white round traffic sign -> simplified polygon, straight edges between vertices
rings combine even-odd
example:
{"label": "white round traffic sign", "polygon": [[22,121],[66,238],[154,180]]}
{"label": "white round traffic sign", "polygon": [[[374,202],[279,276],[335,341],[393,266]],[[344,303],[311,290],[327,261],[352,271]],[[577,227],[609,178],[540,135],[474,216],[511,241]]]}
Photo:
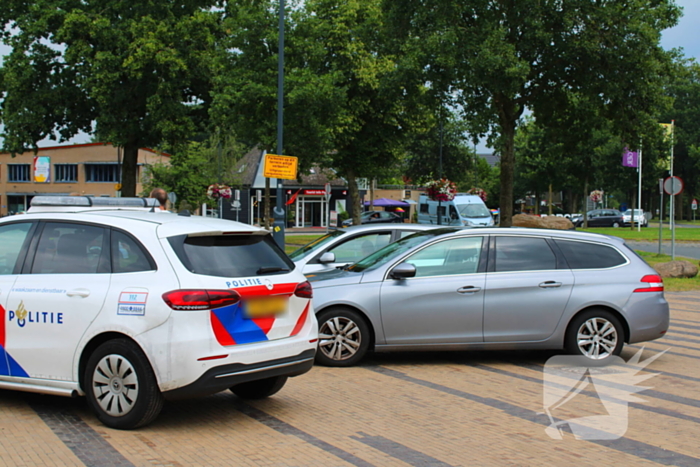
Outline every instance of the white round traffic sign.
{"label": "white round traffic sign", "polygon": [[698,206],[698,202],[697,199],[693,199],[691,203],[691,209],[693,210],[697,210]]}
{"label": "white round traffic sign", "polygon": [[669,177],[664,180],[664,190],[667,194],[672,195],[677,195],[682,192],[683,188],[683,182],[681,178],[676,176],[672,176],[674,177]]}

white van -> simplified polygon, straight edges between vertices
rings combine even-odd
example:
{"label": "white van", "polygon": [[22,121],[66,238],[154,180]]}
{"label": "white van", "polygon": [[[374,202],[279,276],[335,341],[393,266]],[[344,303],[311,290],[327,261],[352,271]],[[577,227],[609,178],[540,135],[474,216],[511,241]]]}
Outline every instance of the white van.
{"label": "white van", "polygon": [[[439,202],[429,199],[427,195],[423,194],[419,197],[418,213],[417,218],[419,224],[426,224],[462,226],[494,226],[494,221],[491,213],[479,196],[463,193],[457,193],[452,201]],[[438,223],[438,210],[441,222]]]}

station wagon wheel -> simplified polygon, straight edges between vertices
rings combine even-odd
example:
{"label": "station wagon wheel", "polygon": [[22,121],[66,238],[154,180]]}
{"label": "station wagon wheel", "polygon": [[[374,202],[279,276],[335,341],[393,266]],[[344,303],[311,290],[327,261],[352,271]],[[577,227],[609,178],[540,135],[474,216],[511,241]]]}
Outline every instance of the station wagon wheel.
{"label": "station wagon wheel", "polygon": [[567,333],[567,348],[571,353],[584,356],[598,362],[603,362],[615,355],[619,355],[624,344],[624,331],[618,319],[609,311],[601,309],[595,309],[578,315],[570,324]]}
{"label": "station wagon wheel", "polygon": [[351,309],[338,307],[323,311],[318,315],[319,329],[319,344],[315,362],[325,366],[346,367],[355,365],[364,357],[369,346],[370,334],[369,327],[364,318],[358,313]]}
{"label": "station wagon wheel", "polygon": [[159,414],[163,404],[163,399],[150,365],[146,357],[138,346],[127,339],[115,339],[104,343],[97,348],[90,357],[87,363],[84,376],[84,389],[90,406],[100,421],[109,427],[121,429],[131,429],[148,424]]}

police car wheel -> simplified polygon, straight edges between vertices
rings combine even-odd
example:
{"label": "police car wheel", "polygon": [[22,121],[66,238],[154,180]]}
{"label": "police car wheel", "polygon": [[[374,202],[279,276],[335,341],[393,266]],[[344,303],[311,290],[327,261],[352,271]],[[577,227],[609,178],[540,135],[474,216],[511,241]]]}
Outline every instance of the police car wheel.
{"label": "police car wheel", "polygon": [[326,366],[341,367],[347,367],[355,365],[363,358],[369,348],[370,338],[370,331],[369,326],[363,316],[351,309],[342,307],[337,307],[322,311],[318,316],[319,330],[319,344],[316,356],[316,363]]}
{"label": "police car wheel", "polygon": [[243,399],[262,399],[273,395],[283,388],[288,378],[285,376],[279,376],[243,383],[237,385],[230,388],[231,391],[239,397]]}
{"label": "police car wheel", "polygon": [[155,376],[147,359],[139,347],[128,339],[115,339],[104,343],[98,347],[90,357],[86,366],[84,378],[85,386],[84,390],[91,408],[102,423],[110,427],[120,429],[133,429],[147,424],[156,418],[162,408],[163,398],[158,388]]}

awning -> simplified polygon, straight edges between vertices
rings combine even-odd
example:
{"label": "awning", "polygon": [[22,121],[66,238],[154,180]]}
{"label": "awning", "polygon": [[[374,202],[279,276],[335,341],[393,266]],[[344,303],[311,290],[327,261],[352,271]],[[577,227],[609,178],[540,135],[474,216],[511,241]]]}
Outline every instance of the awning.
{"label": "awning", "polygon": [[[409,203],[403,201],[385,198],[379,198],[374,200],[373,206],[382,207],[407,207]],[[369,206],[371,202],[365,201],[364,205]]]}

